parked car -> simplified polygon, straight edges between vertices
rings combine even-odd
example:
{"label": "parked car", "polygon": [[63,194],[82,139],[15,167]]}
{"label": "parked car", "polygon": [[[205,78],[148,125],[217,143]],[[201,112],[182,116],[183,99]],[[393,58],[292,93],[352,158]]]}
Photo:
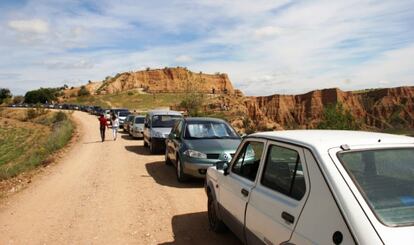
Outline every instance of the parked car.
{"label": "parked car", "polygon": [[148,112],[145,119],[144,128],[144,146],[149,147],[151,153],[159,152],[165,149],[165,141],[169,134],[176,120],[181,119],[182,117],[181,113],[176,111],[162,110],[154,110]]}
{"label": "parked car", "polygon": [[143,130],[144,132],[144,126],[145,116],[138,115],[133,117],[132,123],[130,127],[130,135],[135,138],[143,138],[144,135]]}
{"label": "parked car", "polygon": [[124,132],[128,132],[131,136],[130,132],[130,129],[133,123],[133,120],[135,116],[134,114],[129,114],[125,119],[123,128]]}
{"label": "parked car", "polygon": [[367,132],[316,130],[298,130],[260,133],[253,134],[243,139],[233,160],[228,164],[222,161],[215,166],[208,169],[206,179],[206,190],[208,197],[208,217],[211,230],[222,231],[227,225],[245,244],[406,244],[414,240],[414,138],[410,137]]}
{"label": "parked car", "polygon": [[119,127],[122,128],[123,128],[124,123],[127,116],[131,114],[132,113],[127,110],[121,110],[117,112],[117,115],[119,119]]}
{"label": "parked car", "polygon": [[240,144],[241,138],[229,124],[223,120],[212,118],[188,118],[177,120],[166,142],[165,160],[166,164],[175,164],[177,179],[181,182],[185,181],[190,177],[204,178],[206,173],[207,168],[211,166],[219,160],[230,160],[236,151],[239,144]]}

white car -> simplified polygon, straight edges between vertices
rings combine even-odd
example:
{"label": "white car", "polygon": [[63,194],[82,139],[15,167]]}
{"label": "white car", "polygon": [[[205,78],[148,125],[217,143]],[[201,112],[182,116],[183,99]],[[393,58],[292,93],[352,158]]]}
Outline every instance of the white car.
{"label": "white car", "polygon": [[255,133],[243,139],[231,163],[217,162],[217,166],[208,168],[206,179],[206,190],[208,197],[208,216],[211,229],[218,232],[228,227],[246,244],[412,244],[414,240],[414,138],[410,137],[368,132],[321,130],[293,130],[275,132]]}
{"label": "white car", "polygon": [[143,138],[144,135],[143,134],[144,126],[145,116],[134,116],[131,126],[130,131],[131,136],[135,138]]}

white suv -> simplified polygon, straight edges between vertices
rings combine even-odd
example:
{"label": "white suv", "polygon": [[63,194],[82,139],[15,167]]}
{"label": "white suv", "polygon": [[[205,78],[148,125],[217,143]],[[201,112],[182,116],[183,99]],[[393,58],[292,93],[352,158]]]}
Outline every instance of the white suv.
{"label": "white suv", "polygon": [[216,166],[208,169],[206,179],[206,190],[208,197],[208,215],[210,227],[215,231],[224,231],[227,225],[245,244],[405,244],[414,242],[414,138],[410,137],[367,132],[320,130],[294,130],[274,132],[257,133],[244,138],[230,164],[218,162]]}

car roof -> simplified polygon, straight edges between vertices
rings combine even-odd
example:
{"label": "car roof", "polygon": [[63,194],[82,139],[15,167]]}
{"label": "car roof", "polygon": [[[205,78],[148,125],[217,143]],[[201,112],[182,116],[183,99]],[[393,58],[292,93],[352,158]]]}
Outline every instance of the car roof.
{"label": "car roof", "polygon": [[181,113],[177,111],[167,110],[153,110],[148,112],[149,115],[182,115]]}
{"label": "car roof", "polygon": [[184,119],[185,121],[190,122],[226,122],[222,119],[209,117],[188,117]]}
{"label": "car roof", "polygon": [[329,149],[334,147],[338,147],[342,145],[355,146],[382,144],[414,144],[414,138],[406,136],[381,133],[361,131],[339,130],[286,130],[284,131],[262,132],[249,135],[248,138],[264,138],[288,142],[291,143],[320,149],[322,148]]}

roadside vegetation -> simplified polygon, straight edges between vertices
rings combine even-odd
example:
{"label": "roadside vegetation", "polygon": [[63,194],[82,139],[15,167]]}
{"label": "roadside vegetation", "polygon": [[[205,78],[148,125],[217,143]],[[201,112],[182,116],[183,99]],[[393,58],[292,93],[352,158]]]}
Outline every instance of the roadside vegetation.
{"label": "roadside vegetation", "polygon": [[143,94],[137,91],[126,91],[112,94],[90,95],[81,96],[69,98],[66,102],[69,103],[84,105],[95,105],[99,106],[103,108],[127,108],[131,110],[145,110],[162,107],[168,107],[175,104],[179,104],[182,100],[184,94],[176,93],[167,93],[147,94]]}
{"label": "roadside vegetation", "polygon": [[74,131],[74,125],[67,113],[63,112],[54,112],[40,108],[35,109],[22,110],[4,109],[0,109],[0,181],[14,177],[23,172],[31,170],[41,165],[47,165],[52,161],[51,154],[65,146],[71,138]]}

